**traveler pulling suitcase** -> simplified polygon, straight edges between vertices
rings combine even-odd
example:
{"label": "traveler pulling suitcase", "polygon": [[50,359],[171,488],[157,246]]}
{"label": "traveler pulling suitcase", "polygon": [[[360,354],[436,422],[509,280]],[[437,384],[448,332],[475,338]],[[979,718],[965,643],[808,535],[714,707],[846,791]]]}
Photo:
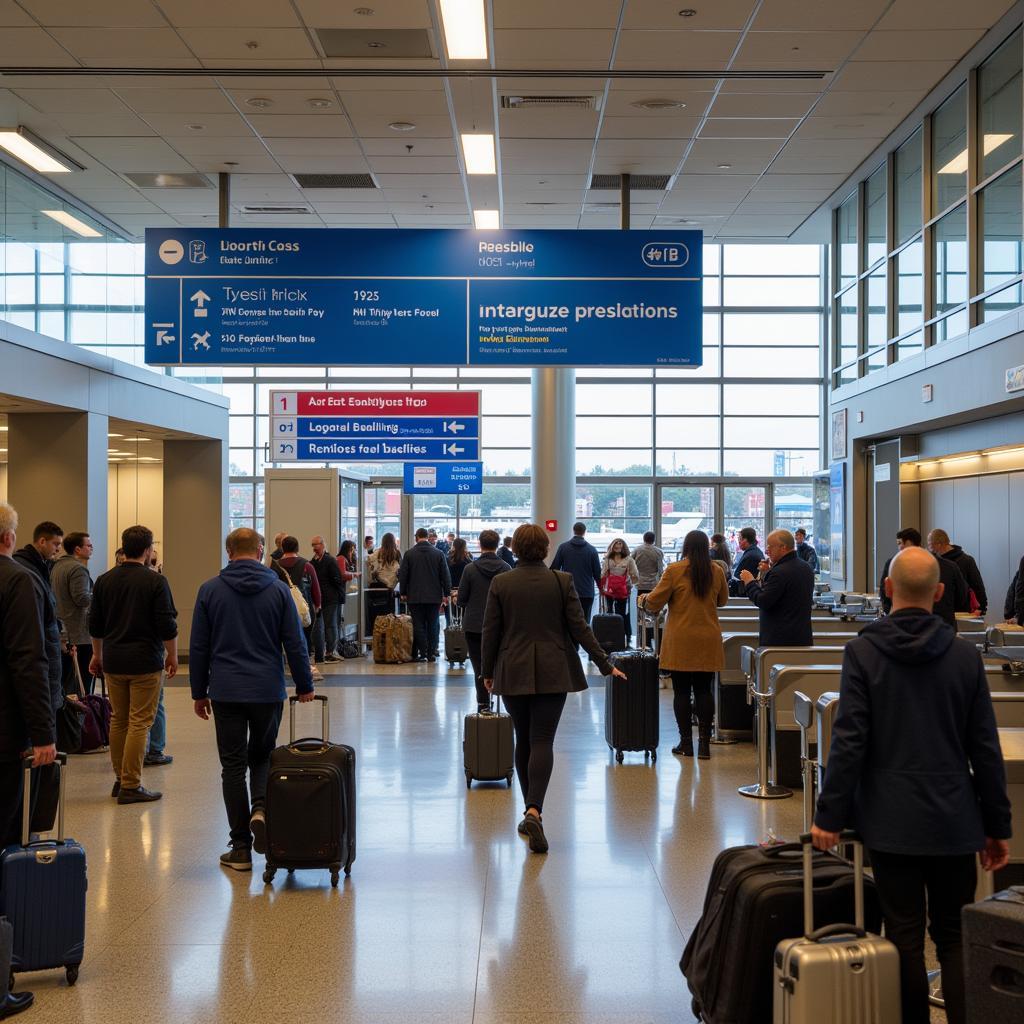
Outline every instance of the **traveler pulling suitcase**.
{"label": "traveler pulling suitcase", "polygon": [[852,844],[854,852],[855,919],[854,925],[837,923],[814,929],[814,883],[812,865],[813,850],[810,834],[801,835],[803,851],[804,936],[779,942],[774,959],[774,1024],[901,1024],[900,955],[892,942],[864,930],[864,880],[863,845],[851,834],[844,834],[843,841]]}
{"label": "traveler pulling suitcase", "polygon": [[511,789],[514,772],[514,735],[511,717],[507,714],[492,710],[489,703],[488,711],[466,715],[464,723],[464,761],[467,789],[471,788],[472,781],[499,781],[503,779]]}
{"label": "traveler pulling suitcase", "polygon": [[413,635],[412,618],[407,615],[384,614],[376,617],[372,641],[372,650],[375,663],[396,664],[412,661]]}
{"label": "traveler pulling suitcase", "polygon": [[40,970],[64,968],[68,985],[75,985],[84,953],[87,876],[85,851],[74,839],[64,838],[64,817],[66,791],[67,755],[59,752],[57,759],[61,766],[56,840],[30,843],[31,768],[26,766],[24,784],[22,842],[7,847],[0,855],[0,911],[11,923],[15,933],[10,974]]}
{"label": "traveler pulling suitcase", "polygon": [[278,869],[330,869],[332,886],[337,886],[341,869],[349,876],[356,853],[356,833],[355,752],[352,747],[330,742],[327,696],[317,694],[313,699],[322,703],[322,738],[295,739],[295,695],[289,698],[289,743],[274,750],[271,755],[265,810],[267,829],[265,883],[271,884]]}
{"label": "traveler pulling suitcase", "polygon": [[457,662],[463,666],[469,658],[469,653],[463,626],[463,610],[453,601],[451,605],[451,625],[444,630],[444,643],[445,657],[451,667]]}
{"label": "traveler pulling suitcase", "polygon": [[[725,850],[716,858],[707,888],[702,915],[687,944],[680,965],[692,996],[694,1015],[706,1024],[769,1024],[773,1015],[773,956],[778,943],[803,931],[802,846],[796,843],[768,847],[742,846]],[[815,914],[824,924],[850,920],[854,917],[854,870],[836,855],[814,852],[813,858]],[[866,926],[877,934],[881,920],[875,888],[871,882],[865,890]],[[885,1018],[874,1024],[890,1024]]]}
{"label": "traveler pulling suitcase", "polygon": [[624,620],[621,615],[603,612],[605,601],[602,597],[601,602],[602,612],[592,617],[591,628],[598,642],[608,655],[626,648],[626,640]]}
{"label": "traveler pulling suitcase", "polygon": [[620,651],[612,656],[613,665],[626,674],[625,680],[608,675],[605,684],[605,736],[608,746],[615,751],[616,760],[621,763],[624,759],[624,751],[642,751],[656,762],[660,731],[659,711],[660,699],[660,685],[657,656],[643,647],[645,627],[642,623],[640,637],[641,649],[636,651]]}

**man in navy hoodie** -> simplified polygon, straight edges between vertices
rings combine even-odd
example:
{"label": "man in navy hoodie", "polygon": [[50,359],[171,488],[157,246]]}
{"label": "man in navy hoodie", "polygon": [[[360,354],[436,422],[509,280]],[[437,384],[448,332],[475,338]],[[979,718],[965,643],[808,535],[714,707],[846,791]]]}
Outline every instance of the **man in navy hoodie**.
{"label": "man in navy hoodie", "polygon": [[1011,816],[1004,766],[990,694],[980,653],[930,610],[942,593],[938,562],[929,552],[911,545],[894,557],[884,585],[892,601],[892,614],[868,624],[845,648],[838,715],[833,729],[831,749],[812,834],[818,849],[831,849],[843,828],[856,827],[868,847],[887,934],[901,955],[902,1024],[926,1024],[930,1020],[924,950],[926,915],[942,969],[943,992],[949,1024],[965,1024],[963,955],[960,916],[962,907],[975,899],[977,853],[985,870],[994,871],[1008,863]]}
{"label": "man in navy hoodie", "polygon": [[585,539],[586,525],[580,521],[573,525],[574,536],[569,540],[559,545],[551,565],[551,569],[566,571],[572,575],[575,588],[581,604],[586,622],[590,624],[595,595],[595,587],[599,586],[601,575],[601,561],[596,549]]}
{"label": "man in navy hoodie", "polygon": [[[275,745],[286,693],[281,651],[283,647],[300,701],[312,701],[314,690],[306,644],[290,590],[263,561],[263,538],[252,529],[240,528],[228,535],[226,542],[229,563],[217,576],[203,584],[197,596],[190,642],[190,680],[196,715],[207,721],[213,713],[222,772],[223,796],[230,828],[230,850],[220,857],[221,865],[240,871],[252,870],[251,849],[265,853],[265,825],[264,810],[270,755]],[[247,792],[246,769],[250,773]]]}

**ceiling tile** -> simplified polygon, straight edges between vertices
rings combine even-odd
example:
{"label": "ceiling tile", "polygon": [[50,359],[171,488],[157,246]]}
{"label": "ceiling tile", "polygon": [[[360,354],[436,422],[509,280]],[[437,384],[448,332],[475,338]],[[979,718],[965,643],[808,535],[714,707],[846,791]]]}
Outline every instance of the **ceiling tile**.
{"label": "ceiling tile", "polygon": [[291,174],[312,173],[348,173],[363,174],[370,173],[370,167],[362,157],[356,156],[348,156],[342,157],[334,156],[328,157],[297,154],[289,154],[276,157],[278,165]]}
{"label": "ceiling tile", "polygon": [[159,0],[160,7],[174,25],[189,27],[199,26],[233,28],[239,31],[255,27],[289,27],[298,25],[299,21],[289,0],[245,0],[245,4],[227,3],[212,3],[208,0]]}
{"label": "ceiling tile", "polygon": [[700,117],[677,113],[675,117],[665,118],[627,117],[606,117],[602,123],[601,139],[679,140],[694,137],[700,124]]}
{"label": "ceiling tile", "polygon": [[367,138],[398,138],[415,142],[416,137],[442,139],[452,139],[452,122],[449,116],[414,116],[411,121],[415,126],[414,130],[398,132],[389,128],[389,124],[410,120],[406,117],[397,117],[375,114],[351,114],[351,121],[357,135]]}
{"label": "ceiling tile", "polygon": [[798,119],[772,118],[746,118],[712,117],[705,122],[700,134],[700,138],[723,139],[783,139],[789,136],[799,123]]}
{"label": "ceiling tile", "polygon": [[798,118],[804,116],[820,97],[817,93],[769,94],[759,93],[720,94],[716,100],[711,112],[713,117],[764,118]]}
{"label": "ceiling tile", "polygon": [[[711,173],[720,169],[729,170],[738,174],[747,173],[759,173],[767,167],[780,148],[780,142],[773,140],[705,140],[697,139],[684,165],[686,173]],[[719,168],[722,163],[731,165],[727,168]]]}
{"label": "ceiling tile", "polygon": [[606,65],[610,58],[614,34],[611,29],[589,29],[553,29],[540,32],[533,29],[499,29],[494,32],[495,60],[502,65],[515,67],[538,62],[563,62],[569,54],[573,63],[596,62]]}
{"label": "ceiling tile", "polygon": [[597,145],[597,156],[599,162],[609,158],[624,159],[634,158],[639,161],[653,161],[674,171],[685,150],[688,140],[672,139],[606,139],[602,138]]}
{"label": "ceiling tile", "polygon": [[351,137],[351,130],[347,118],[337,114],[313,115],[293,115],[253,114],[247,118],[258,134],[265,138],[340,138]]}
{"label": "ceiling tile", "polygon": [[395,226],[395,218],[389,213],[357,214],[329,214],[321,215],[325,225],[335,227],[369,228],[378,227],[390,228]]}
{"label": "ceiling tile", "polygon": [[59,26],[84,26],[129,28],[136,27],[161,27],[167,24],[153,4],[136,2],[126,3],[122,0],[26,0],[20,0],[20,6],[24,8],[41,24],[48,27]]}
{"label": "ceiling tile", "polygon": [[100,137],[76,137],[71,140],[83,150],[112,169],[122,172],[179,172],[192,170],[190,164],[161,139],[124,139]]}
{"label": "ceiling tile", "polygon": [[510,214],[504,217],[504,227],[511,229],[576,229],[578,225],[577,217],[564,217],[547,215],[542,212],[531,214]]}
{"label": "ceiling tile", "polygon": [[504,170],[514,173],[549,173],[583,172],[588,167],[592,151],[592,145],[589,141],[577,140],[546,140],[510,139],[502,143],[502,162]]}
{"label": "ceiling tile", "polygon": [[396,216],[395,220],[399,227],[406,228],[453,227],[470,227],[470,221],[468,213],[460,217],[443,216],[433,217],[428,217],[413,215]]}
{"label": "ceiling tile", "polygon": [[665,69],[688,68],[700,69],[721,67],[731,56],[740,39],[739,32],[721,31],[623,31],[616,54],[615,66],[624,68],[656,65]]}
{"label": "ceiling tile", "polygon": [[877,91],[882,92],[919,90],[922,95],[932,88],[953,67],[953,62],[929,60],[915,61],[864,61],[852,60],[835,77],[836,88],[841,91]]}
{"label": "ceiling tile", "polygon": [[276,60],[310,59],[318,56],[304,29],[279,27],[271,28],[257,28],[243,27],[241,31],[237,28],[184,28],[180,30],[181,36],[196,55],[204,60],[241,59]]}
{"label": "ceiling tile", "polygon": [[823,31],[870,29],[892,0],[858,0],[848,3],[809,3],[805,0],[765,0],[753,25],[755,29],[782,31]]}
{"label": "ceiling tile", "polygon": [[41,28],[15,28],[4,28],[0,35],[0,61],[9,66],[39,65],[62,66],[73,66],[73,60],[65,49]]}
{"label": "ceiling tile", "polygon": [[436,190],[453,189],[458,190],[460,194],[464,195],[462,180],[459,175],[432,174],[410,175],[389,173],[379,175],[377,179],[380,188],[386,190],[414,190],[420,194],[426,193],[434,197]]}
{"label": "ceiling tile", "polygon": [[797,135],[798,139],[826,139],[883,138],[897,127],[900,117],[891,115],[858,115],[845,117],[829,116],[813,116],[805,119]]}
{"label": "ceiling tile", "polygon": [[698,196],[677,195],[673,192],[661,206],[660,214],[691,214],[714,215],[730,215],[736,207],[738,200],[730,200],[726,199],[714,200],[702,198]]}
{"label": "ceiling tile", "polygon": [[870,34],[856,55],[858,61],[887,60],[913,60],[916,55],[929,59],[949,60],[958,61],[983,34],[982,28],[943,30],[918,29],[911,31],[876,31]]}
{"label": "ceiling tile", "polygon": [[[189,114],[167,113],[150,113],[145,115],[145,120],[160,134],[165,137],[204,138],[214,137],[225,138],[253,138],[253,132],[244,119],[237,114],[229,113],[199,114],[193,112]],[[203,125],[202,129],[190,130],[188,125]]]}
{"label": "ceiling tile", "polygon": [[419,138],[412,140],[406,140],[396,133],[394,138],[366,138],[361,140],[362,151],[368,156],[404,156],[408,151],[407,147],[411,146],[416,156],[456,156],[455,142],[450,138],[444,139]]}
{"label": "ceiling tile", "polygon": [[499,117],[499,132],[501,137],[593,139],[597,130],[599,116],[597,111],[567,108],[550,110],[533,108],[520,110],[501,110]]}
{"label": "ceiling tile", "polygon": [[367,213],[386,214],[392,206],[381,199],[379,193],[375,192],[376,200],[372,198],[361,201],[319,201],[312,203],[317,212],[322,214]]}
{"label": "ceiling tile", "polygon": [[155,61],[171,61],[193,64],[192,55],[172,28],[126,28],[62,27],[52,29],[53,36],[81,61],[92,65],[128,66],[138,63],[149,64]]}
{"label": "ceiling tile", "polygon": [[[215,135],[205,137],[197,132],[196,136],[168,138],[167,142],[175,150],[188,158],[194,155],[225,154],[235,153],[245,155],[260,155],[266,153],[266,148],[261,140],[250,134],[249,138],[220,138]],[[223,159],[231,160],[230,154]]]}
{"label": "ceiling tile", "polygon": [[140,114],[176,113],[193,116],[232,112],[233,108],[229,100],[218,90],[205,88],[151,89],[129,88],[131,89],[117,89],[116,93],[127,105]]}
{"label": "ceiling tile", "polygon": [[0,27],[31,26],[35,24],[31,16],[23,9],[23,5],[16,4],[13,0],[0,0]]}
{"label": "ceiling tile", "polygon": [[405,156],[377,156],[368,158],[370,165],[374,172],[389,174],[414,174],[425,173],[432,174],[459,173],[459,166],[457,158],[453,156],[443,157],[418,156],[410,154]]}
{"label": "ceiling tile", "polygon": [[140,118],[129,112],[122,114],[107,113],[103,114],[74,113],[51,115],[66,131],[79,135],[129,137],[136,136],[140,137],[151,136],[158,134]]}
{"label": "ceiling tile", "polygon": [[882,140],[862,139],[830,139],[827,146],[823,146],[820,140],[812,139],[803,140],[798,138],[788,144],[773,166],[779,173],[796,172],[847,173],[859,164]]}
{"label": "ceiling tile", "polygon": [[433,202],[450,203],[465,202],[465,192],[459,180],[459,187],[444,188],[440,187],[422,188],[414,188],[392,187],[381,189],[378,194],[382,196],[389,202],[413,202],[426,198]]}
{"label": "ceiling tile", "polygon": [[233,148],[217,153],[213,152],[193,155],[189,153],[189,161],[196,170],[203,173],[236,172],[253,173],[272,172],[281,170],[278,162],[264,152],[240,153]]}
{"label": "ceiling tile", "polygon": [[826,174],[811,172],[804,173],[796,172],[779,172],[774,167],[758,181],[757,188],[768,190],[776,188],[782,189],[817,188],[833,191],[845,181],[848,173]]}
{"label": "ceiling tile", "polygon": [[814,109],[814,116],[884,115],[889,114],[901,117],[914,108],[922,100],[922,92],[917,90],[894,92],[850,92],[839,90],[832,90],[821,98],[821,102]]}
{"label": "ceiling tile", "polygon": [[[317,89],[311,87],[305,90],[297,89],[278,89],[229,91],[229,95],[240,111],[247,116],[255,114],[279,115],[300,114],[319,116],[337,115],[343,111],[331,89]],[[311,99],[330,101],[330,106],[319,110],[309,105]],[[249,102],[251,100],[261,101],[270,100],[271,106],[262,108]]]}
{"label": "ceiling tile", "polygon": [[[629,81],[615,83],[609,93],[604,109],[605,117],[618,117],[641,118],[659,122],[668,121],[680,116],[701,117],[706,111],[714,95],[711,91],[692,91],[686,88],[689,83],[677,83],[671,88],[659,88],[655,86],[645,90],[636,88],[640,83]],[[659,109],[650,109],[633,105],[650,100],[683,103],[683,107]]]}
{"label": "ceiling tile", "polygon": [[72,87],[70,80],[65,89],[16,89],[16,94],[37,109],[46,113],[61,114],[73,113],[100,114],[130,114],[129,108],[111,90],[90,88]]}
{"label": "ceiling tile", "polygon": [[418,81],[414,83],[407,82],[404,89],[374,92],[340,90],[340,96],[346,110],[353,115],[374,115],[386,117],[390,120],[414,120],[418,116],[434,116],[447,117],[449,112],[447,99],[444,91],[423,91],[409,86],[420,85]]}
{"label": "ceiling tile", "polygon": [[496,30],[529,28],[547,30],[555,29],[616,28],[622,5],[621,0],[560,0],[556,5],[547,0],[494,0],[493,7],[494,11],[493,22]]}
{"label": "ceiling tile", "polygon": [[524,174],[510,173],[506,167],[501,179],[507,187],[516,188],[549,188],[553,190],[582,188],[586,187],[588,180],[586,173],[566,174]]}
{"label": "ceiling tile", "polygon": [[[756,83],[760,93],[764,95],[779,95],[821,93],[831,85],[835,75],[829,71],[820,78],[788,79],[771,79],[761,80]],[[721,95],[741,93],[749,93],[751,89],[751,81],[742,79],[727,79],[722,82]]]}
{"label": "ceiling tile", "polygon": [[1013,6],[1012,0],[972,0],[968,3],[958,0],[897,0],[879,22],[878,28],[882,30],[904,30],[915,31],[925,24],[930,29],[981,28],[986,29],[994,25],[1003,14]]}
{"label": "ceiling tile", "polygon": [[803,32],[785,31],[753,31],[747,34],[739,54],[739,62],[762,65],[778,61],[799,64],[803,67],[830,69],[844,60],[863,38],[864,33],[859,31]]}
{"label": "ceiling tile", "polygon": [[624,29],[664,30],[731,30],[738,31],[744,27],[756,5],[755,0],[717,0],[713,3],[701,4],[693,16],[684,18],[679,15],[681,5],[663,0],[631,0],[626,6]]}
{"label": "ceiling tile", "polygon": [[358,8],[348,3],[340,3],[335,0],[294,0],[306,24],[315,28],[399,29],[431,28],[431,21],[427,0],[388,0],[368,6],[373,10],[373,15],[365,16],[354,13]]}

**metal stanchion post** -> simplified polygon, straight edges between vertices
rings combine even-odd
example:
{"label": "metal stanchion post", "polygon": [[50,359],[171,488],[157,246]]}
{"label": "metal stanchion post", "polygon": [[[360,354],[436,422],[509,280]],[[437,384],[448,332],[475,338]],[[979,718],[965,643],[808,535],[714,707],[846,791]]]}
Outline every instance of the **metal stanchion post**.
{"label": "metal stanchion post", "polygon": [[793,793],[790,789],[777,785],[769,777],[768,748],[768,719],[770,705],[774,695],[769,692],[752,691],[752,695],[757,699],[758,783],[737,788],[740,794],[747,797],[759,799],[779,799],[791,797]]}
{"label": "metal stanchion post", "polygon": [[724,737],[721,732],[720,725],[720,676],[716,672],[714,690],[714,722],[711,740],[709,741],[714,745],[733,745],[737,743],[737,740]]}

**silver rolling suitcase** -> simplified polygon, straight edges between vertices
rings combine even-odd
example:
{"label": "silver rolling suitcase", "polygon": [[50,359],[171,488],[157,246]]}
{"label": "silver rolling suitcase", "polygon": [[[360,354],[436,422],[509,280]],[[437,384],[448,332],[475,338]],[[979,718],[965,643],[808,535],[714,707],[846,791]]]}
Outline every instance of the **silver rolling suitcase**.
{"label": "silver rolling suitcase", "polygon": [[850,842],[854,847],[855,925],[833,924],[814,931],[813,905],[812,849],[810,835],[801,835],[803,847],[804,901],[804,936],[780,942],[775,951],[774,976],[775,980],[773,1016],[774,1024],[901,1024],[899,957],[896,947],[886,939],[867,933],[864,929],[864,882],[863,845],[844,833],[844,842]]}

